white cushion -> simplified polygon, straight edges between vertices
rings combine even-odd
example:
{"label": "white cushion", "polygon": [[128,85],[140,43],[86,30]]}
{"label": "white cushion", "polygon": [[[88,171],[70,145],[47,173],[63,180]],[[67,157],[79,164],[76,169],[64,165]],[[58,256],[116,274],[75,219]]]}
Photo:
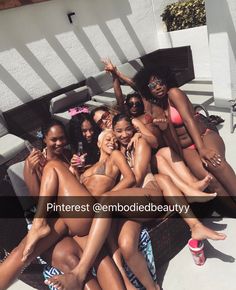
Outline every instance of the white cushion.
{"label": "white cushion", "polygon": [[73,90],[60,95],[56,97],[51,99],[50,106],[50,110],[51,114],[59,113],[67,111],[68,109],[79,105],[91,99],[91,98],[88,87],[86,86],[82,86],[84,87],[77,88]]}
{"label": "white cushion", "polygon": [[10,160],[11,159],[25,148],[26,148],[24,140],[21,138],[11,134],[7,134],[1,137],[0,138],[0,165]]}
{"label": "white cushion", "polygon": [[110,74],[105,72],[106,71],[103,71],[99,73],[90,77],[86,80],[86,85],[90,88],[92,96],[100,93],[112,88],[113,84],[112,78]]}

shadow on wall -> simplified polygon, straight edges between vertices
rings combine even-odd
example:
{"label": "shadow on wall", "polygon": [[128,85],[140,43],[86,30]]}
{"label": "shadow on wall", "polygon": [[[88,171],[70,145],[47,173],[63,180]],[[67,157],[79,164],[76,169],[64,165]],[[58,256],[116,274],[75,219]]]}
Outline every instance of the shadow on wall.
{"label": "shadow on wall", "polygon": [[[29,5],[19,8],[1,11],[1,23],[6,23],[2,26],[5,31],[0,31],[2,42],[0,46],[0,72],[3,85],[1,90],[4,86],[16,100],[15,105],[22,104],[72,84],[77,83],[90,75],[102,69],[100,58],[107,55],[122,63],[128,60],[124,45],[121,47],[114,28],[115,22],[120,24],[121,36],[123,31],[126,36],[130,52],[136,57],[145,54],[145,50],[128,16],[132,14],[132,9],[128,0],[112,1],[108,0],[80,1],[67,1],[59,0],[56,5],[54,0],[34,5]],[[11,109],[14,102],[7,102],[6,95],[0,104],[0,108],[4,111]],[[70,24],[66,15],[69,11],[73,11],[77,14],[73,17],[74,23]],[[112,30],[107,21],[114,21]],[[138,19],[143,14],[139,11]],[[17,25],[7,25],[16,23],[17,14]]]}
{"label": "shadow on wall", "polygon": [[[208,31],[210,34],[214,34],[218,33],[227,32],[230,43],[234,54],[234,58],[236,59],[236,32],[235,27],[236,25],[236,21],[233,20],[232,15],[232,9],[229,8],[229,5],[226,0],[225,1],[219,0],[213,0],[214,2],[214,6],[219,8],[215,11],[214,18],[214,25],[210,25],[210,30],[208,26]],[[236,14],[236,2],[231,1],[231,5],[234,6],[235,16]],[[206,0],[206,5],[207,7],[207,2],[210,0]]]}

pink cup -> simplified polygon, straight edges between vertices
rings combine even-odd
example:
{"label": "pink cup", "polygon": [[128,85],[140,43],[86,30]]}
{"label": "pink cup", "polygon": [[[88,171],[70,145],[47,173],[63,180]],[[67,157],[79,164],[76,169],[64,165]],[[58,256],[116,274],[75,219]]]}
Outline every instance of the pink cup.
{"label": "pink cup", "polygon": [[193,257],[193,259],[196,265],[201,266],[205,263],[204,247],[204,243],[201,241],[196,240],[194,239],[190,239],[188,242],[188,246]]}

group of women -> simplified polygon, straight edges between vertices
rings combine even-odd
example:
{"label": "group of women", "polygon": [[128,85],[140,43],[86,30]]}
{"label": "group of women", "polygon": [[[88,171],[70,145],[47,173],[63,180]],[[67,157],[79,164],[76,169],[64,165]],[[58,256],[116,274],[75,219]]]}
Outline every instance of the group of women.
{"label": "group of women", "polygon": [[[138,218],[126,213],[119,213],[121,218],[112,219],[112,215],[101,217],[99,213],[93,217],[71,218],[61,216],[55,219],[47,218],[46,201],[59,197],[79,196],[97,199],[107,204],[117,199],[125,204],[126,200],[121,197],[142,197],[144,204],[149,202],[185,205],[194,201],[203,202],[223,196],[228,197],[221,202],[229,214],[235,214],[236,175],[225,159],[224,144],[219,134],[206,123],[198,127],[198,121],[190,102],[184,93],[169,82],[170,77],[162,70],[142,69],[132,80],[120,73],[110,60],[104,60],[105,70],[112,74],[118,112],[112,112],[106,107],[95,108],[91,113],[80,113],[72,118],[70,125],[70,138],[68,139],[64,126],[55,119],[43,129],[44,151],[34,149],[26,160],[24,172],[25,180],[32,195],[46,197],[46,199],[39,199],[36,213],[31,230],[20,244],[0,266],[0,290],[7,289],[28,263],[43,252],[46,260],[65,273],[48,279],[45,283],[57,289],[109,289],[112,282],[112,289],[135,289],[126,276],[123,266],[123,259],[145,288],[149,290],[161,289],[149,272],[145,259],[138,249],[138,244],[142,223],[157,218],[159,214]],[[214,231],[204,226],[194,215],[191,209],[186,213],[180,214],[190,228],[192,238],[199,240],[207,239],[220,240],[225,239],[225,235]],[[78,141],[83,143],[84,153],[81,157],[65,148],[69,139],[75,152]],[[122,94],[120,79],[137,90],[125,98]],[[96,270],[96,279],[90,272],[93,266]]]}

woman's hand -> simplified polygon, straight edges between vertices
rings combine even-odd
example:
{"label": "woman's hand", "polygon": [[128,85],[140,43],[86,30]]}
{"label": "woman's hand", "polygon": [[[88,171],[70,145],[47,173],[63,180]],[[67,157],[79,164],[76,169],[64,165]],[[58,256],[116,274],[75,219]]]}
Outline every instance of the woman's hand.
{"label": "woman's hand", "polygon": [[203,147],[203,148],[199,150],[199,154],[203,164],[207,167],[209,162],[215,167],[219,166],[221,163],[221,156],[218,154],[213,150],[209,148]]}
{"label": "woman's hand", "polygon": [[109,73],[115,74],[117,70],[117,67],[114,65],[113,64],[109,58],[106,58],[101,60],[104,65],[104,70],[107,72],[111,72]]}
{"label": "woman's hand", "polygon": [[136,132],[130,141],[127,147],[127,150],[129,150],[133,147],[135,148],[139,140],[142,136],[142,134],[138,132],[137,133]]}
{"label": "woman's hand", "polygon": [[32,173],[36,172],[39,168],[44,166],[46,164],[46,160],[44,156],[40,150],[34,148],[30,154],[27,158],[26,161],[28,164],[29,168],[31,172]]}
{"label": "woman's hand", "polygon": [[84,154],[79,156],[75,154],[73,155],[70,163],[73,168],[77,169],[79,167],[84,167],[85,163],[85,158],[87,154],[87,153]]}

